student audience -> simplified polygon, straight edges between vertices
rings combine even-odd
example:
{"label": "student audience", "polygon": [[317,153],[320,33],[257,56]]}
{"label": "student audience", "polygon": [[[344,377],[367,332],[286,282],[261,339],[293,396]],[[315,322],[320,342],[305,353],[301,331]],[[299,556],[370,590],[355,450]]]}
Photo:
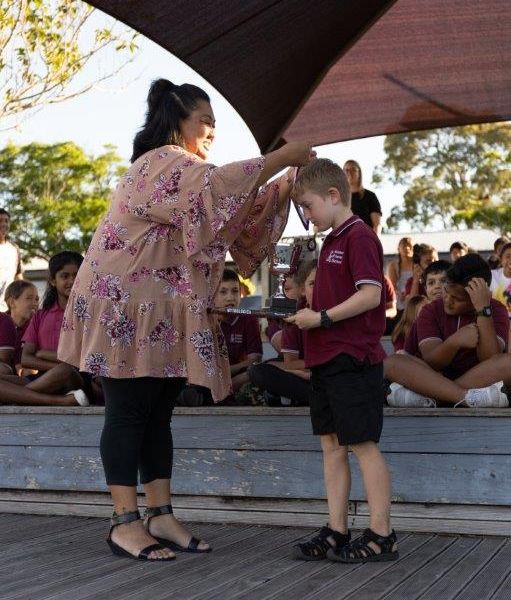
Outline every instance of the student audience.
{"label": "student audience", "polygon": [[450,259],[452,263],[456,262],[461,256],[464,256],[469,253],[469,247],[465,242],[461,241],[457,241],[452,243],[449,250],[450,255]]}
{"label": "student audience", "polygon": [[413,271],[411,276],[406,283],[405,290],[405,300],[413,296],[420,295],[426,295],[426,292],[423,279],[424,270],[433,262],[438,260],[438,255],[436,249],[429,245],[423,243],[413,245]]}
{"label": "student audience", "polygon": [[[311,389],[310,384],[310,371],[305,368],[304,357],[303,332],[295,325],[285,324],[281,336],[281,343],[282,361],[275,360],[253,365],[249,369],[249,376],[252,384],[269,394],[269,405],[281,405],[308,406]],[[295,280],[299,287],[300,296],[305,297],[306,306],[311,304],[317,260],[311,260],[302,264]],[[278,402],[272,402],[272,398],[277,398]],[[304,306],[302,301],[299,306]]]}
{"label": "student audience", "polygon": [[511,383],[511,355],[505,353],[509,335],[509,321],[506,309],[501,303],[491,297],[490,287],[491,275],[488,265],[478,254],[469,254],[460,258],[448,271],[443,297],[435,300],[423,308],[416,321],[417,337],[417,353],[421,356],[393,355],[386,358],[385,365],[385,376],[397,385],[391,386],[391,393],[387,400],[391,406],[413,406],[420,407],[435,406],[437,401],[476,408],[489,407],[507,407],[509,403],[506,393]]}
{"label": "student audience", "polygon": [[503,246],[511,242],[509,238],[504,236],[497,238],[494,242],[494,251],[488,259],[488,263],[491,269],[497,269],[501,267],[500,256],[501,251]]}

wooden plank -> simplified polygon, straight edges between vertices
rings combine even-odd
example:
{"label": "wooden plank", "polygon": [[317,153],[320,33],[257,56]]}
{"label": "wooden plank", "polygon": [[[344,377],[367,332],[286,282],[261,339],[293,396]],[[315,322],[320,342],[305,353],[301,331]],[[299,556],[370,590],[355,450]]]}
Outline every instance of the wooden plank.
{"label": "wooden plank", "polygon": [[495,538],[487,538],[480,541],[473,550],[469,552],[458,562],[453,567],[447,574],[428,589],[421,598],[421,600],[452,600],[457,597],[466,588],[466,583],[472,579],[499,550],[506,542]]}
{"label": "wooden plank", "polygon": [[[176,493],[192,495],[206,495],[297,498],[324,498],[321,454],[306,452],[255,452],[243,450],[178,450],[175,455],[173,486]],[[491,504],[511,505],[511,456],[455,455],[450,456],[394,453],[386,456],[392,476],[394,497],[396,501],[417,502]],[[104,491],[103,470],[97,450],[89,448],[21,447],[0,447],[0,479],[4,488],[97,491]],[[352,461],[353,479],[352,500],[366,500],[356,462]]]}
{"label": "wooden plank", "polygon": [[[511,545],[509,539],[498,551],[486,565],[468,582],[463,592],[463,600],[489,600],[499,588],[501,584],[505,581],[506,577],[510,570],[511,560]],[[509,591],[511,596],[511,590],[507,590]]]}
{"label": "wooden plank", "polygon": [[411,576],[396,583],[396,588],[386,597],[386,600],[418,600],[421,595],[432,585],[437,581],[448,574],[449,570],[477,545],[478,541],[476,538],[463,537],[459,538],[451,538],[452,543],[436,556],[427,561],[424,566]]}
{"label": "wooden plank", "polygon": [[[173,435],[175,448],[198,449],[235,449],[321,451],[318,438],[312,435],[308,417],[294,416],[251,416],[243,419],[238,416],[184,415],[173,418]],[[385,419],[380,446],[383,452],[422,453],[510,454],[511,418],[463,417],[456,419],[434,417],[436,418],[404,417]],[[57,415],[7,414],[0,420],[0,446],[21,446],[98,447],[104,417],[98,415]]]}
{"label": "wooden plank", "polygon": [[509,600],[510,596],[511,582],[511,572],[502,582],[492,597],[491,600]]}
{"label": "wooden plank", "polygon": [[[308,417],[309,413],[308,408],[300,407],[281,407],[277,408],[265,407],[231,407],[215,406],[213,407],[177,407],[174,411],[175,415],[227,416],[229,415],[241,417],[250,416],[301,416]],[[434,416],[442,416],[456,418],[468,416],[481,417],[505,417],[510,418],[511,414],[508,408],[494,408],[482,409],[460,408],[453,409],[449,407],[430,409],[394,408],[384,407],[384,415],[390,417],[403,417],[418,416],[428,418]],[[57,407],[8,406],[2,405],[0,409],[0,415],[15,414],[66,415],[104,415],[104,407],[95,406],[83,407]]]}

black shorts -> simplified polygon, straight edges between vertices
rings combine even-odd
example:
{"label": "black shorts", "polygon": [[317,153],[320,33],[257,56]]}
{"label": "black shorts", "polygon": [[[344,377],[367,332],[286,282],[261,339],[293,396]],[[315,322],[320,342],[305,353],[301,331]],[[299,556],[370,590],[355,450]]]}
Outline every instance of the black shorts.
{"label": "black shorts", "polygon": [[341,353],[327,363],[311,368],[312,391],[310,407],[313,435],[336,434],[340,445],[348,445],[370,441],[378,442],[382,431],[384,395],[383,380],[383,363],[371,364],[362,362],[347,354]]}

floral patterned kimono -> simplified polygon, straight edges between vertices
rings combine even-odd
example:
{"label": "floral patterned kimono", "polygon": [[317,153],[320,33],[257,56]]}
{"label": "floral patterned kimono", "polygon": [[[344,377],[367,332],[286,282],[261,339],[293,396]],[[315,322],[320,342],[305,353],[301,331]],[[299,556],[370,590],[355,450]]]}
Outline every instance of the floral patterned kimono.
{"label": "floral patterned kimono", "polygon": [[123,177],[114,193],[109,210],[96,231],[76,279],[65,313],[58,350],[59,359],[93,375],[117,378],[142,377],[186,377],[189,383],[210,388],[214,399],[218,401],[230,394],[231,385],[226,347],[217,319],[207,312],[222,276],[226,252],[230,251],[242,274],[247,276],[253,273],[282,234],[287,219],[289,187],[285,176],[257,191],[254,187],[264,164],[263,157],[216,167],[176,146],[164,146],[141,156]]}

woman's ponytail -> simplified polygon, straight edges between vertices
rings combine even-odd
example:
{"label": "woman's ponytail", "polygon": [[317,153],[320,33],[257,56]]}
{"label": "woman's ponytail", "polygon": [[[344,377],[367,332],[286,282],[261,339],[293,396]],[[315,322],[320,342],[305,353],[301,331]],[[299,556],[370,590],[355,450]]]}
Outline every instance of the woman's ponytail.
{"label": "woman's ponytail", "polygon": [[197,103],[201,100],[210,102],[209,96],[201,89],[191,84],[176,85],[166,79],[161,78],[152,82],[147,99],[148,106],[144,125],[134,138],[131,162],[133,162],[143,154],[151,150],[167,144],[184,146],[179,124],[184,119],[197,107]]}

